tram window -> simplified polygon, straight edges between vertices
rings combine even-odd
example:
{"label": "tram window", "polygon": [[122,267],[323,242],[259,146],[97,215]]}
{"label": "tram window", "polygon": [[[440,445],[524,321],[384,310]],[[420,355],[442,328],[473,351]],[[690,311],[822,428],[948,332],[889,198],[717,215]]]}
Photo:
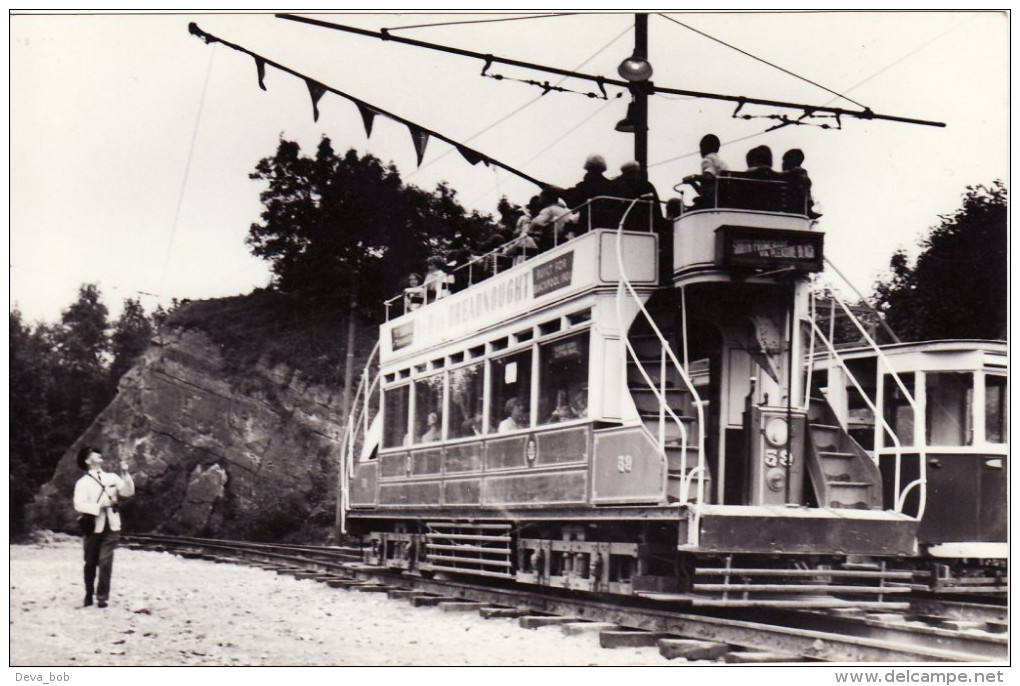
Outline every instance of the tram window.
{"label": "tram window", "polygon": [[985,441],[992,443],[1006,443],[1007,432],[1006,419],[1008,414],[1006,410],[1007,401],[1006,376],[986,375],[985,380]]}
{"label": "tram window", "polygon": [[542,424],[580,419],[588,416],[587,405],[588,381],[589,341],[588,332],[551,341],[540,346],[540,377],[538,421]]}
{"label": "tram window", "polygon": [[[886,421],[894,432],[901,446],[914,446],[914,418],[913,409],[893,376],[887,373],[884,377],[883,402],[883,413]],[[900,374],[900,380],[913,397],[914,394],[914,374]],[[884,431],[882,435],[883,446],[893,446],[892,438]]]}
{"label": "tram window", "polygon": [[509,400],[515,399],[521,404],[524,414],[523,425],[530,425],[531,366],[532,352],[530,348],[514,354],[492,360],[491,365],[491,389],[489,427],[498,427],[502,424],[507,431],[510,424],[504,422],[510,415],[507,410]]}
{"label": "tram window", "polygon": [[587,310],[567,316],[568,320],[571,326],[587,322],[591,320],[591,309],[585,309]]}
{"label": "tram window", "polygon": [[539,326],[540,335],[548,335],[560,331],[562,324],[561,320],[558,318],[544,323]]}
{"label": "tram window", "polygon": [[383,394],[383,400],[385,409],[384,420],[383,447],[394,447],[404,445],[410,442],[408,431],[408,422],[410,391],[410,385],[404,385],[396,388],[386,389]]}
{"label": "tram window", "polygon": [[532,329],[528,329],[518,333],[515,338],[517,343],[521,343],[526,342],[532,340],[534,333]]}
{"label": "tram window", "polygon": [[437,374],[426,378],[417,380],[414,385],[415,399],[415,416],[414,429],[415,443],[423,443],[441,440],[442,436],[443,384],[444,374]]}
{"label": "tram window", "polygon": [[448,431],[451,437],[468,437],[481,435],[484,431],[483,412],[484,384],[484,363],[479,363],[450,370],[450,402],[449,406],[450,418]]}
{"label": "tram window", "polygon": [[[847,378],[845,389],[848,415],[847,430],[850,435],[860,446],[869,451],[875,449],[875,416],[869,404],[873,405],[877,402],[875,384],[875,378],[877,371],[877,361],[874,357],[860,360],[849,360],[846,367],[868,397],[863,396],[854,383]],[[887,443],[892,443],[887,434],[883,440]]]}
{"label": "tram window", "polygon": [[972,445],[973,441],[973,377],[972,373],[928,372],[926,376],[926,441],[927,445],[950,446]]}
{"label": "tram window", "polygon": [[458,352],[460,353],[455,353],[450,356],[449,360],[450,364],[457,364],[464,361],[464,352]]}
{"label": "tram window", "polygon": [[481,345],[470,349],[468,353],[470,359],[476,359],[485,356],[485,346]]}

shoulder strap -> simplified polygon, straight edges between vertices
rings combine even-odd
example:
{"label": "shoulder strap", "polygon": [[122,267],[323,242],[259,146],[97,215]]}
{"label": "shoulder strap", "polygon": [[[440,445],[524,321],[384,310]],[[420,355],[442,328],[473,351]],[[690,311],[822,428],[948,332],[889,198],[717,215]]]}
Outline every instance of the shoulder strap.
{"label": "shoulder strap", "polygon": [[100,495],[97,499],[97,503],[102,497],[105,492],[105,484],[101,483],[103,482],[90,472],[88,476],[98,483],[101,487]]}

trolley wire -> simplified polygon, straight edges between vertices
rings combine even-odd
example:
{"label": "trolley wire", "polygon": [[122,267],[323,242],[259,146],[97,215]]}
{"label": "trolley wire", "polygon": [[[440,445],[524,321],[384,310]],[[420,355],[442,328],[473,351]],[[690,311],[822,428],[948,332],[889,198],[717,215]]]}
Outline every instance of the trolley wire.
{"label": "trolley wire", "polygon": [[848,101],[866,110],[869,108],[857,101],[847,96],[789,70],[777,65],[713,36],[693,27],[663,13],[657,13],[662,17],[680,26],[764,64],[828,92],[838,97]]}
{"label": "trolley wire", "polygon": [[191,138],[184,174],[180,188],[173,221],[168,242],[158,290],[161,298],[165,285],[169,263],[171,258],[175,235],[178,227],[181,209],[191,170],[197,136],[202,116],[216,50],[210,51],[209,60]]}
{"label": "trolley wire", "polygon": [[[537,102],[547,93],[539,94],[504,116],[488,125],[464,140],[466,144],[491,130]],[[628,25],[625,29],[607,42],[578,65],[574,70],[582,68],[610,47],[630,31],[632,27]],[[455,150],[449,149],[443,153],[411,172],[405,179],[410,179],[422,170],[443,159]],[[559,86],[569,77],[563,76],[554,85]]]}
{"label": "trolley wire", "polygon": [[487,23],[492,23],[533,19],[538,19],[553,18],[565,16],[574,16],[579,13],[552,13],[548,14],[510,17],[494,19],[471,20],[433,23],[403,26],[387,28],[382,30],[390,32],[400,30],[465,25]]}

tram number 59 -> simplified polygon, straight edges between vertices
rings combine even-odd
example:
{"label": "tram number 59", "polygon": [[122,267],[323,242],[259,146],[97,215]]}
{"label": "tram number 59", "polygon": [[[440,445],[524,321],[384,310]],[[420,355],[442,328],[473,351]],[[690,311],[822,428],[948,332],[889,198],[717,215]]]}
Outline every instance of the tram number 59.
{"label": "tram number 59", "polygon": [[628,473],[632,472],[633,466],[633,457],[628,454],[618,456],[617,467],[619,473]]}

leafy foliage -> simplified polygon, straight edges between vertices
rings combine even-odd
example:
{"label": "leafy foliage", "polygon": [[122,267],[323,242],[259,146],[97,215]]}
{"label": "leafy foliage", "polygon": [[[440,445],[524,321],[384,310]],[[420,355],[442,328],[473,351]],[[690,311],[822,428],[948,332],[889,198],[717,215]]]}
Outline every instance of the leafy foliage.
{"label": "leafy foliage", "polygon": [[325,136],[312,157],[304,156],[297,143],[281,139],[275,155],[261,160],[250,177],[269,184],[260,196],[264,207],[260,222],[252,224],[247,241],[253,254],[271,262],[276,288],[283,293],[300,294],[308,304],[346,302],[353,288],[365,314],[375,318],[381,311],[380,302],[400,290],[408,273],[422,270],[428,256],[444,256],[455,250],[479,250],[497,230],[490,217],[468,212],[458,202],[455,191],[442,183],[431,193],[403,183],[397,169],[370,155],[360,156],[352,149],[339,156]]}
{"label": "leafy foliage", "polygon": [[24,508],[40,485],[50,479],[59,460],[67,449],[87,428],[113,397],[118,380],[147,346],[152,328],[139,301],[126,300],[123,314],[111,328],[99,289],[93,284],[83,284],[75,301],[63,312],[59,323],[27,325],[17,309],[9,314],[10,368],[10,526],[13,533],[21,532],[24,525]]}
{"label": "leafy foliage", "polygon": [[961,208],[951,215],[941,215],[941,224],[933,228],[920,244],[922,251],[913,265],[902,249],[891,257],[889,278],[876,284],[874,300],[892,328],[903,340],[962,339],[1005,339],[1007,334],[1007,190],[1001,181],[997,181],[989,188],[980,185],[968,187]]}

